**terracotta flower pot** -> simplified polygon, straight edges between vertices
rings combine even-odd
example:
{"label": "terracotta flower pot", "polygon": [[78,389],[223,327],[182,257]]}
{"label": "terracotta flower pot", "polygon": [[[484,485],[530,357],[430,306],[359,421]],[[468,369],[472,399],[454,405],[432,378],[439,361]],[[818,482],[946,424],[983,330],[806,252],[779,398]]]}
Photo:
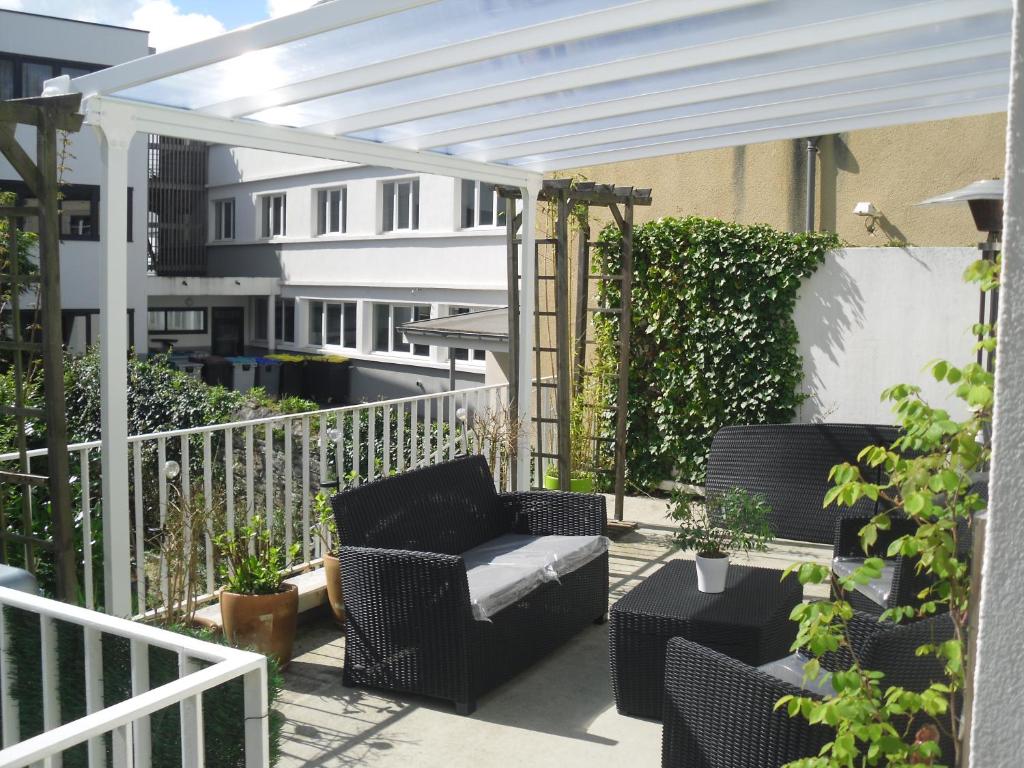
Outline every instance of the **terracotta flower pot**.
{"label": "terracotta flower pot", "polygon": [[328,599],[331,611],[337,623],[344,626],[346,618],[344,599],[340,577],[340,568],[338,558],[330,554],[325,554],[323,559]]}
{"label": "terracotta flower pot", "polygon": [[295,584],[283,584],[281,592],[265,595],[243,595],[222,590],[220,597],[221,613],[225,637],[233,646],[253,649],[267,655],[274,655],[282,666],[290,662],[296,630],[298,602],[298,593]]}

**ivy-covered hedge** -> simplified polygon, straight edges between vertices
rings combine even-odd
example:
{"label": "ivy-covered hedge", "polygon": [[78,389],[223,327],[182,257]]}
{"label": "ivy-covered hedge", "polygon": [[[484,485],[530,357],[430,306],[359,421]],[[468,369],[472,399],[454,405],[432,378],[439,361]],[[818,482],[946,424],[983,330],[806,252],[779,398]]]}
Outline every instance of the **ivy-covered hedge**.
{"label": "ivy-covered hedge", "polygon": [[[838,238],[830,233],[784,233],[765,225],[746,226],[708,218],[666,218],[636,226],[634,239],[633,322],[630,363],[630,394],[628,408],[627,487],[648,490],[678,471],[680,481],[703,483],[710,441],[717,430],[725,425],[790,421],[801,399],[802,362],[796,350],[797,332],[792,314],[801,281],[813,273],[829,250],[838,246]],[[611,274],[619,270],[622,249],[617,228],[608,226],[600,235],[594,271]],[[597,319],[598,355],[616,355],[618,317],[604,314]],[[617,285],[605,296],[614,307],[619,298]]]}

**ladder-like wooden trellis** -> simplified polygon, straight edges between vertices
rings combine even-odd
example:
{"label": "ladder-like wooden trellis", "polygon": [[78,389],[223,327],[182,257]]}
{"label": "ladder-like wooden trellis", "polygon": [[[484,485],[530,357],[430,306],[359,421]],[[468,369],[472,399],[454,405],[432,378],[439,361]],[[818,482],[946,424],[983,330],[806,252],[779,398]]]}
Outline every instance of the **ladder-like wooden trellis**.
{"label": "ladder-like wooden trellis", "polygon": [[[617,366],[611,378],[615,393],[613,437],[594,436],[595,441],[612,443],[615,500],[614,519],[621,521],[625,488],[625,446],[626,442],[631,305],[634,206],[651,204],[651,190],[561,179],[545,180],[537,199],[554,207],[554,236],[535,239],[536,289],[539,298],[547,291],[555,309],[541,309],[540,299],[535,310],[534,368],[536,377],[533,422],[536,448],[533,453],[539,479],[548,461],[557,461],[560,488],[568,491],[570,479],[570,416],[572,392],[582,383],[585,371],[588,327],[597,313],[618,317]],[[498,192],[505,199],[507,239],[512,400],[518,397],[519,253],[521,217],[515,214],[515,200],[522,198],[519,189],[503,187]],[[589,209],[593,206],[608,206],[622,237],[620,271],[614,274],[591,274],[590,252],[597,244],[590,240]],[[570,229],[574,220],[577,224],[578,246],[574,297],[570,301]],[[590,305],[591,285],[599,284],[598,296],[619,296],[615,305]],[[554,334],[546,345],[540,329],[546,318],[554,318]],[[545,436],[553,426],[558,447],[554,453],[545,449]],[[543,375],[544,355],[554,356],[553,379]],[[545,410],[545,391],[555,391],[555,415]],[[548,273],[543,272],[542,249],[555,249]],[[595,446],[595,455],[603,451]]]}
{"label": "ladder-like wooden trellis", "polygon": [[[24,547],[23,566],[34,572],[38,564],[37,549],[53,555],[57,598],[71,602],[78,598],[77,575],[70,496],[60,298],[58,136],[59,131],[76,132],[81,129],[80,95],[0,101],[0,150],[37,200],[33,205],[0,207],[0,216],[7,221],[7,260],[0,267],[0,282],[10,291],[10,338],[0,339],[0,351],[10,356],[15,376],[15,401],[0,403],[0,415],[15,420],[19,470],[0,472],[0,484],[20,487],[20,521],[13,524],[7,519],[0,495],[0,562],[7,562],[9,544]],[[43,418],[46,423],[47,475],[33,474],[27,454],[26,420]],[[19,266],[18,225],[29,217],[38,220],[38,274],[25,274]],[[25,376],[32,356],[42,357],[45,403],[43,410],[26,404]],[[33,488],[47,485],[52,539],[45,539],[35,535],[31,498]],[[21,295],[32,286],[38,286],[34,324],[41,325],[41,340],[36,340],[34,329],[26,329]],[[15,129],[18,124],[32,126],[36,134],[36,157],[34,161],[16,140]]]}

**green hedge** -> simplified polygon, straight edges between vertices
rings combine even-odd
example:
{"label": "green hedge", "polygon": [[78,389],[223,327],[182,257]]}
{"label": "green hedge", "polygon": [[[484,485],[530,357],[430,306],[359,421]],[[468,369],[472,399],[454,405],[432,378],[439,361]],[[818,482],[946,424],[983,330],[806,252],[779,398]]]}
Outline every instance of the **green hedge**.
{"label": "green hedge", "polygon": [[[12,608],[3,608],[10,639],[9,660],[12,666],[13,692],[19,708],[20,735],[23,740],[43,732],[42,677],[38,615]],[[243,681],[236,679],[203,693],[203,711],[206,765],[227,768],[245,768]],[[58,640],[59,697],[63,724],[85,716],[84,634],[80,626],[58,620],[56,625]],[[104,705],[108,707],[131,696],[131,669],[129,640],[104,633],[102,637]],[[174,705],[150,715],[153,768],[181,768],[179,707]],[[178,658],[176,653],[159,648],[149,647],[150,689],[178,679]],[[283,716],[272,709],[270,722],[272,765],[277,762]],[[67,768],[88,768],[85,744],[63,752],[63,765]],[[268,658],[270,703],[274,704],[280,690],[281,676],[273,658]],[[193,636],[213,642],[218,642],[209,632],[198,630],[181,630]],[[111,750],[109,735],[106,741],[109,766]]]}
{"label": "green hedge", "polygon": [[[831,233],[783,233],[764,225],[743,226],[710,218],[666,218],[636,226],[634,241],[633,316],[628,413],[627,484],[632,489],[651,489],[678,469],[680,480],[702,484],[710,442],[717,429],[730,424],[788,422],[801,400],[802,361],[796,351],[797,331],[792,315],[801,281],[812,274],[839,239]],[[617,273],[621,262],[621,243],[617,228],[611,226],[602,231],[593,268],[600,273]],[[605,315],[596,318],[599,356],[616,355],[617,316]],[[619,299],[617,286],[605,289],[605,298],[614,306]]]}

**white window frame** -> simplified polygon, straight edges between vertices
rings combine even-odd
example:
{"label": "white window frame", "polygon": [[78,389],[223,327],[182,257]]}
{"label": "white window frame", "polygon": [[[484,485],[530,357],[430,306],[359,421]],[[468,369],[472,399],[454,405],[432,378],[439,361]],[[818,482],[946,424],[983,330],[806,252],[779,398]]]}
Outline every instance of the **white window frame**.
{"label": "white window frame", "polygon": [[[385,179],[380,183],[381,201],[380,229],[381,233],[415,231],[419,230],[419,205],[420,183],[419,177]],[[399,227],[399,210],[400,188],[408,184],[410,188],[409,198],[408,227]],[[386,202],[390,196],[392,202],[391,209],[392,219],[390,228],[385,221]],[[389,187],[391,187],[391,192],[389,196]]]}
{"label": "white window frame", "polygon": [[[370,321],[370,350],[372,354],[407,357],[416,359],[431,360],[433,347],[429,345],[416,344],[409,342],[409,351],[394,349],[395,329],[395,315],[394,311],[396,307],[409,307],[412,311],[413,319],[415,319],[415,307],[428,307],[428,318],[418,318],[427,319],[434,316],[433,306],[429,303],[411,302],[376,302],[371,302]],[[376,335],[377,331],[376,314],[378,306],[388,306],[388,350],[381,350],[376,348]],[[416,346],[428,348],[425,354],[415,353]]]}
{"label": "white window frame", "polygon": [[[499,222],[499,216],[504,212],[503,199],[499,197],[496,185],[492,185],[493,223],[480,223],[481,208],[480,204],[481,182],[467,179],[459,179],[459,225],[461,229],[477,229],[481,228],[492,229],[505,226],[505,222]],[[464,211],[464,182],[473,182],[473,223],[467,225],[463,217]]]}
{"label": "white window frame", "polygon": [[[232,241],[235,240],[236,227],[236,202],[234,197],[218,199],[213,201],[213,241],[218,242]],[[230,212],[230,233],[227,232],[224,225],[228,218],[223,214],[226,207]]]}
{"label": "white window frame", "polygon": [[[312,217],[313,237],[327,237],[347,233],[347,185],[332,185],[323,187],[315,187],[312,191],[313,195],[312,204],[314,213]],[[338,204],[339,208],[338,214],[339,229],[335,230],[329,229],[330,223],[330,197],[333,192],[339,192]]]}
{"label": "white window frame", "polygon": [[[287,193],[282,191],[257,194],[257,239],[268,240],[278,237],[285,237],[287,233]],[[274,232],[273,201],[276,198],[281,198],[280,232]],[[270,207],[268,222],[268,229],[264,230],[264,205],[267,200]]]}
{"label": "white window frame", "polygon": [[[448,355],[453,356],[456,349],[467,349],[467,360],[456,359],[456,365],[477,366],[484,366],[486,361],[486,351],[470,347],[448,347]],[[494,308],[493,307],[464,305],[449,305],[447,309],[447,315],[465,314]],[[479,359],[475,356],[479,354]]]}
{"label": "white window frame", "polygon": [[[329,349],[343,349],[349,351],[357,351],[359,346],[360,316],[359,303],[354,300],[347,300],[309,299],[307,304],[308,308],[307,317],[307,333],[306,337],[307,345],[311,347]],[[339,344],[328,343],[327,323],[328,311],[329,306],[340,306],[340,317]],[[354,328],[355,344],[351,346],[345,345],[346,328],[345,309],[346,305],[352,305],[355,311]],[[318,304],[322,305],[322,313],[320,321],[320,340],[319,344],[313,341],[311,337],[313,329],[313,307]]]}

